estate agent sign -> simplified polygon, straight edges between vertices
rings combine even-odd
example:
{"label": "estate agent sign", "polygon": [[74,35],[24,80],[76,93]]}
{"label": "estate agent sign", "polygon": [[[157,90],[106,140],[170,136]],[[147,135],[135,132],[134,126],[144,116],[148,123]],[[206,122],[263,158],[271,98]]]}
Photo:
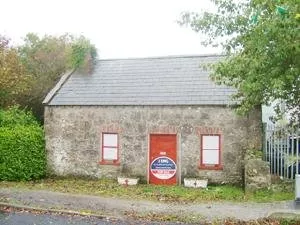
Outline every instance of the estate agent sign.
{"label": "estate agent sign", "polygon": [[176,173],[177,167],[175,163],[171,158],[167,157],[163,156],[165,157],[159,157],[153,160],[151,164],[150,170],[153,175],[157,178],[162,180],[166,180],[172,178]]}

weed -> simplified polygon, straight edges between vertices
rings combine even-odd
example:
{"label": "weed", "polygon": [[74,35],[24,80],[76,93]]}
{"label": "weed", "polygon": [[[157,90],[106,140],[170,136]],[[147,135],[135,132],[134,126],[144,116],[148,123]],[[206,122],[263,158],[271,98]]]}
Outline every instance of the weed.
{"label": "weed", "polygon": [[56,177],[37,181],[32,181],[10,182],[4,181],[0,182],[0,187],[28,189],[35,190],[45,190],[69,193],[94,195],[99,196],[118,197],[128,199],[145,199],[149,200],[170,202],[189,203],[196,202],[219,201],[230,201],[241,202],[246,201],[265,202],[287,200],[293,199],[295,193],[271,189],[267,191],[267,189],[245,194],[242,188],[228,185],[218,185],[210,186],[206,189],[198,189],[188,188],[181,186],[165,186],[141,184],[136,186],[130,186],[126,187],[118,185],[116,181],[108,179],[103,179],[93,180],[74,178],[60,178]]}

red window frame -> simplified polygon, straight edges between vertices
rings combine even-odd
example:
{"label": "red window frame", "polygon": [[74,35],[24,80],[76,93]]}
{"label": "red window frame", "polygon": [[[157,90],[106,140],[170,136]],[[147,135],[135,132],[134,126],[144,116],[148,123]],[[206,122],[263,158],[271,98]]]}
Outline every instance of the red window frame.
{"label": "red window frame", "polygon": [[[200,162],[199,169],[214,170],[222,170],[223,168],[221,162],[221,134],[201,134],[201,141],[200,158]],[[219,138],[219,145],[217,150],[219,150],[219,153],[218,164],[205,164],[203,161],[203,150],[205,150],[203,146],[204,142],[203,141],[203,137],[205,136],[218,136]]]}
{"label": "red window frame", "polygon": [[[101,144],[102,142],[101,151],[101,159],[100,164],[103,165],[120,165],[119,156],[119,134],[114,132],[103,132],[102,135]],[[115,160],[105,160],[104,157],[104,149],[105,147],[112,148],[116,148],[117,150],[117,159]],[[104,135],[106,134],[113,134],[117,135],[117,146],[104,146]]]}

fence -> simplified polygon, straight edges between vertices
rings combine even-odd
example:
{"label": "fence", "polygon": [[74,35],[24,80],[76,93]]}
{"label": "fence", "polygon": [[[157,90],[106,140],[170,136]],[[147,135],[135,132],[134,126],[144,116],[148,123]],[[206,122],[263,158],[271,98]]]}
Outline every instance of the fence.
{"label": "fence", "polygon": [[270,170],[271,174],[277,175],[284,178],[290,179],[294,179],[296,174],[300,174],[300,127],[286,127],[275,125],[269,124],[265,124],[264,127],[264,160],[270,162]]}

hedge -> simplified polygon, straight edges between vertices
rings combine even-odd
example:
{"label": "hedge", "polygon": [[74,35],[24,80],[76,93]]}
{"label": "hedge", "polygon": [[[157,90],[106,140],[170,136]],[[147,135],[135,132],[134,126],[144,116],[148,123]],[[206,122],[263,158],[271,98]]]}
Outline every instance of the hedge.
{"label": "hedge", "polygon": [[17,107],[12,107],[6,110],[0,109],[0,127],[9,127],[13,128],[13,127],[18,125],[29,126],[33,125],[35,126],[39,126],[39,124],[36,119],[30,111],[21,110]]}
{"label": "hedge", "polygon": [[44,139],[43,129],[37,122],[32,114],[15,108],[7,110],[0,110],[0,180],[6,180],[10,181],[15,180],[29,180],[41,178],[45,176],[46,168],[46,159]]}

